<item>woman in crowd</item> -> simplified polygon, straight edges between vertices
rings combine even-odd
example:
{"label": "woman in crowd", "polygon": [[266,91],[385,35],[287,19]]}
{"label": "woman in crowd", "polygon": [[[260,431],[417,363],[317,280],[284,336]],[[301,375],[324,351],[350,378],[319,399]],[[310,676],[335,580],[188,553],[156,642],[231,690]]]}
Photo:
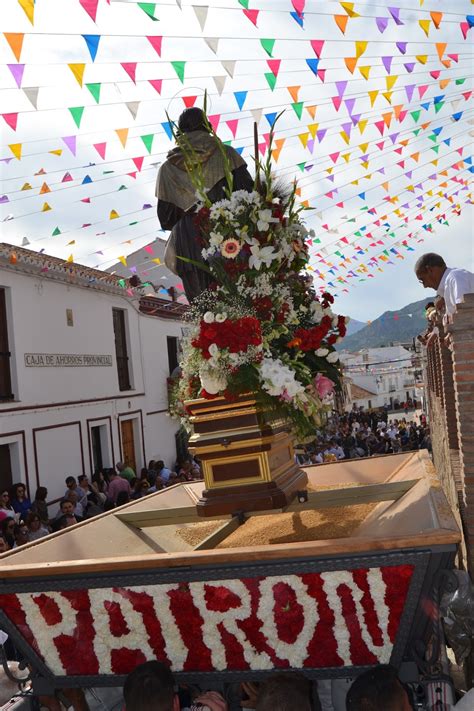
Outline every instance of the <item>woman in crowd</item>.
{"label": "woman in crowd", "polygon": [[28,540],[29,542],[37,540],[45,536],[49,535],[50,531],[48,529],[43,523],[38,513],[30,512],[26,519],[26,524],[28,528]]}
{"label": "woman in crowd", "polygon": [[3,537],[10,548],[14,547],[15,540],[14,535],[14,531],[16,523],[14,518],[9,517],[4,519],[1,523],[1,532]]}
{"label": "woman in crowd", "polygon": [[48,495],[48,491],[46,487],[41,486],[36,490],[35,498],[32,504],[31,508],[31,512],[38,514],[39,517],[43,526],[47,527],[49,523],[48,509],[46,501]]}
{"label": "woman in crowd", "polygon": [[13,508],[15,512],[20,514],[20,518],[24,519],[30,511],[32,506],[31,502],[27,496],[26,491],[26,486],[22,483],[17,483],[12,486],[11,493],[11,501]]}
{"label": "woman in crowd", "polygon": [[108,485],[103,473],[100,469],[93,474],[91,482],[91,487],[97,497],[99,505],[104,505],[107,499],[107,493]]}
{"label": "woman in crowd", "polygon": [[0,495],[0,521],[6,518],[15,518],[15,512],[12,505],[11,506],[10,495],[7,490],[3,490]]}

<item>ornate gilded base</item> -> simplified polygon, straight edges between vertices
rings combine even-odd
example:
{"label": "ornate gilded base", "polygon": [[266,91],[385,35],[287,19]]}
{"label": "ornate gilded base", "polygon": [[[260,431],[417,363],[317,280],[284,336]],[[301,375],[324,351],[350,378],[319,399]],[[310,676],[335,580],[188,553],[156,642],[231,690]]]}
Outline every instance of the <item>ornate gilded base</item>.
{"label": "ornate gilded base", "polygon": [[229,402],[222,398],[211,400],[195,400],[186,402],[194,432],[190,439],[189,450],[201,459],[206,487],[197,506],[198,515],[211,516],[244,511],[269,510],[286,506],[294,498],[296,491],[305,488],[307,481],[306,475],[295,462],[292,441],[284,421],[265,422],[252,396],[242,396],[235,402]]}

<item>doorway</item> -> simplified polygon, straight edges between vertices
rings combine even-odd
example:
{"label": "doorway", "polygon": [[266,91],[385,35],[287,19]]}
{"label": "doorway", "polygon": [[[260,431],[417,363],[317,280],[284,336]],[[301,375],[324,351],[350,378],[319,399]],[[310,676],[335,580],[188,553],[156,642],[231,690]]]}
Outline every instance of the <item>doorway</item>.
{"label": "doorway", "polygon": [[132,467],[133,471],[137,474],[135,442],[134,431],[134,419],[128,419],[120,421],[122,446],[122,459],[126,466]]}
{"label": "doorway", "polygon": [[0,490],[8,490],[12,485],[12,474],[11,461],[10,444],[4,444],[0,446]]}

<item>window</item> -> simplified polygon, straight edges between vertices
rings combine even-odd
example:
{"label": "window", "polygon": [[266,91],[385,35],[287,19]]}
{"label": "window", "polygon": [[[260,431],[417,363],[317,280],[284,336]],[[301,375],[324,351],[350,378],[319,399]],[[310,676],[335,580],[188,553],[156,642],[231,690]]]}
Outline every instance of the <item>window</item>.
{"label": "window", "polygon": [[9,350],[8,329],[6,307],[6,298],[5,289],[0,288],[0,401],[8,401],[14,399],[11,382],[10,360],[11,354]]}
{"label": "window", "polygon": [[105,424],[103,425],[98,425],[90,427],[90,434],[92,449],[92,456],[93,472],[105,468],[110,468],[112,465],[111,455],[109,447],[109,427]]}
{"label": "window", "polygon": [[169,337],[168,335],[167,340],[168,361],[169,365],[169,374],[170,376],[178,366],[178,337]]}
{"label": "window", "polygon": [[4,490],[10,488],[12,484],[12,468],[11,461],[10,444],[2,444],[0,447],[0,490]]}
{"label": "window", "polygon": [[125,314],[124,310],[113,308],[113,322],[115,342],[115,347],[119,385],[120,391],[131,390],[131,385],[129,369],[129,361],[127,349],[126,329],[125,320]]}

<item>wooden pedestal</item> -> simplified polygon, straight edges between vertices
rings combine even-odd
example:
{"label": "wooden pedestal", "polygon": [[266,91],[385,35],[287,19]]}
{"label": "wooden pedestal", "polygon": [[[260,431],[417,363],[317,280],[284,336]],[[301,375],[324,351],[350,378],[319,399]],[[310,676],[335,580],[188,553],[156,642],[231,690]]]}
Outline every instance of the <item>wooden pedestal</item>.
{"label": "wooden pedestal", "polygon": [[194,432],[189,440],[189,450],[202,461],[205,486],[202,496],[197,505],[197,511],[200,516],[213,516],[241,511],[269,510],[286,506],[294,498],[296,491],[306,488],[307,476],[295,462],[292,442],[286,421],[264,422],[255,400],[250,396],[240,396],[236,402],[229,402],[220,397],[213,400],[200,399],[186,402]]}

